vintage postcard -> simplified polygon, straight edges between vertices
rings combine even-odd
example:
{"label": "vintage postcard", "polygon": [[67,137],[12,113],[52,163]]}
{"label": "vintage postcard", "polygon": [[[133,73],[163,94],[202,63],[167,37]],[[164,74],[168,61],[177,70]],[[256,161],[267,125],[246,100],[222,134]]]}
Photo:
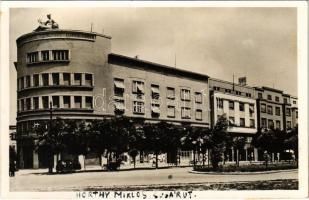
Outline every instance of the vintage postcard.
{"label": "vintage postcard", "polygon": [[1,7],[1,196],[6,199],[21,198],[124,199],[185,199],[222,198],[305,198],[308,194],[308,139],[307,96],[308,92],[307,45],[307,2],[271,2],[30,2],[4,2]]}

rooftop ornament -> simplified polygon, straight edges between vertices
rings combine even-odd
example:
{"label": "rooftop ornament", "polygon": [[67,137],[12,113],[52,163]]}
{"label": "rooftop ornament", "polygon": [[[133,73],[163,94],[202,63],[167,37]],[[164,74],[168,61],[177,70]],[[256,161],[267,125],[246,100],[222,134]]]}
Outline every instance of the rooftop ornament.
{"label": "rooftop ornament", "polygon": [[47,21],[44,22],[40,19],[38,19],[39,26],[33,31],[41,31],[53,29],[59,29],[59,25],[51,18],[51,14],[47,14],[47,19],[48,17]]}

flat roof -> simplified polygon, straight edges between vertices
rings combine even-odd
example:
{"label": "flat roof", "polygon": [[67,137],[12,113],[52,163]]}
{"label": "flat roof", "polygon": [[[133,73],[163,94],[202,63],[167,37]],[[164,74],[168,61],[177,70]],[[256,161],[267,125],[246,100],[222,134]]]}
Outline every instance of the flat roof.
{"label": "flat roof", "polygon": [[[211,80],[224,83],[233,85],[233,82],[223,80],[215,78],[209,78],[209,80]],[[242,87],[250,89],[254,89],[254,88],[248,85],[242,85],[238,83],[234,83],[234,86]]]}
{"label": "flat roof", "polygon": [[171,74],[175,74],[179,75],[196,79],[208,80],[209,76],[207,75],[194,72],[177,68],[148,61],[139,59],[140,58],[134,58],[122,55],[112,53],[108,55],[108,63],[130,67],[136,67],[146,69],[151,69],[151,70],[163,72]]}

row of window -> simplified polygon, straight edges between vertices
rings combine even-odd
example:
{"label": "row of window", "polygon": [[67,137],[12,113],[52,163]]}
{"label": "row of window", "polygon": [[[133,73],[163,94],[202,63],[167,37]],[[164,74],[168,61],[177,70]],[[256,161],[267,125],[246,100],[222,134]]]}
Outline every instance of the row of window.
{"label": "row of window", "polygon": [[[217,104],[217,108],[219,109],[223,109],[223,103],[224,99],[220,98],[216,98]],[[235,108],[235,102],[230,100],[228,101],[229,105],[229,110],[234,110]],[[245,111],[244,107],[245,103],[239,102],[239,111],[245,112],[243,111]],[[254,113],[254,104],[249,104],[249,111],[251,114]]]}
{"label": "row of window", "polygon": [[[267,106],[266,108],[266,104],[261,104],[261,111],[262,113],[266,113],[272,115],[273,115],[273,106],[271,105],[267,105]],[[277,106],[275,106],[275,115],[280,116],[281,114],[281,108]],[[286,116],[291,116],[291,110],[290,108],[286,108]],[[267,111],[266,109],[267,107]]]}
{"label": "row of window", "polygon": [[[261,99],[263,99],[263,95],[260,91],[258,94],[258,98]],[[280,102],[280,97],[279,96],[275,96],[275,100],[276,102]],[[284,104],[288,104],[289,102],[288,103],[288,98],[284,97],[286,98],[283,98]],[[272,100],[272,95],[267,95],[267,100],[273,101]],[[296,101],[293,101],[294,104],[296,104]]]}
{"label": "row of window", "polygon": [[[229,89],[224,89],[224,91],[224,92],[232,94],[241,95],[248,97],[252,97],[252,94],[250,93],[243,92],[235,90]],[[221,88],[216,86],[212,87],[214,88],[214,90],[218,91],[222,91],[223,89],[224,88]]]}
{"label": "row of window", "polygon": [[[245,118],[239,118],[239,125],[236,125],[235,122],[235,117],[230,116],[229,119],[229,125],[232,126],[246,127],[245,122]],[[250,123],[249,127],[251,128],[255,128],[255,121],[254,119],[250,119]],[[219,116],[218,117],[219,119]]]}
{"label": "row of window", "polygon": [[[139,99],[143,99],[143,97],[145,89],[145,85],[143,81],[135,81],[134,79],[132,86],[132,93],[137,95],[138,100]],[[125,88],[124,81],[123,79],[114,78],[114,95],[117,97],[123,97]],[[153,100],[159,100],[160,98],[160,86],[155,84],[151,84],[151,96]],[[182,88],[180,91],[180,99],[184,101],[191,101],[191,90],[186,88]],[[175,88],[171,87],[166,87],[166,95],[167,99],[175,99],[176,97],[175,92]],[[194,94],[195,98],[195,102],[201,104],[203,101],[203,96],[201,92],[195,92]]]}
{"label": "row of window", "polygon": [[92,109],[93,107],[93,100],[92,96],[40,96],[38,97],[32,97],[21,99],[18,100],[18,111],[26,111],[42,109],[49,109],[50,107],[50,103],[52,104],[52,108],[77,108],[82,109],[80,108]]}
{"label": "row of window", "polygon": [[21,90],[27,88],[45,86],[56,86],[63,85],[68,86],[72,85],[77,86],[93,86],[93,74],[85,73],[44,73],[40,74],[35,74],[22,77],[18,78],[18,90]]}
{"label": "row of window", "polygon": [[44,50],[42,51],[38,51],[27,53],[27,62],[28,64],[45,61],[68,61],[69,59],[69,50]]}
{"label": "row of window", "polygon": [[[277,124],[274,124],[274,121],[271,119],[261,118],[261,126],[262,128],[277,129],[281,129],[281,122],[280,120],[276,120],[275,123]],[[291,121],[287,121],[286,126],[287,129],[290,129],[291,127]]]}

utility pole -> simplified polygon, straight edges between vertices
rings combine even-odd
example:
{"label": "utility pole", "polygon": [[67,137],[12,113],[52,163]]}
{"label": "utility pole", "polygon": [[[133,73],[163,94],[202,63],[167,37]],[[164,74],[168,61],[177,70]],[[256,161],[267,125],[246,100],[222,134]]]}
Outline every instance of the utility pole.
{"label": "utility pole", "polygon": [[234,75],[233,73],[233,92],[235,89],[234,76]]}
{"label": "utility pole", "polygon": [[[52,123],[52,113],[53,115],[52,110],[52,103],[50,100],[50,107],[49,105],[50,110],[50,114],[49,127],[49,132],[48,130],[49,137],[51,137]],[[53,172],[54,158],[53,152],[51,150],[50,154],[51,158],[50,156],[49,172],[50,173],[52,173]]]}

